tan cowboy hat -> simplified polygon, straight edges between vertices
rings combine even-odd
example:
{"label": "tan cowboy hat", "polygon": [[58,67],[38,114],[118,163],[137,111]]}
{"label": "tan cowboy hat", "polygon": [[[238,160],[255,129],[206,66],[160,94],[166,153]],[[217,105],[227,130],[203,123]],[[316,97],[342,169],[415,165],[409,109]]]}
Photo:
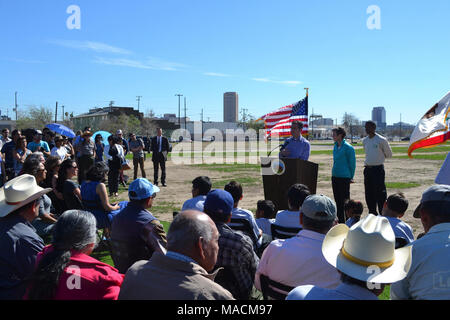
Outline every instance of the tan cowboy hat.
{"label": "tan cowboy hat", "polygon": [[412,246],[408,246],[395,250],[395,236],[391,226],[387,218],[370,214],[366,218],[362,219],[350,228],[343,224],[335,225],[326,235],[322,247],[322,252],[326,260],[337,269],[351,277],[360,280],[375,283],[392,283],[405,278],[411,265],[411,250]]}
{"label": "tan cowboy hat", "polygon": [[53,189],[49,188],[44,189],[38,186],[34,176],[27,174],[23,174],[7,182],[4,187],[0,189],[0,218],[2,218],[21,207],[32,202]]}

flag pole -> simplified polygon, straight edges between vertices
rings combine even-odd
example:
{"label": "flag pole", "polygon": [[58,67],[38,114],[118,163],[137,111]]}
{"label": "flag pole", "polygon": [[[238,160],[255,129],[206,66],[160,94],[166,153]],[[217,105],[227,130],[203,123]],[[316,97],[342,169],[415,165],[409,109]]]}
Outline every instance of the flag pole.
{"label": "flag pole", "polygon": [[[304,88],[306,91],[306,97],[308,97],[309,92],[309,88]],[[307,114],[308,128],[309,128],[309,118]],[[308,129],[308,133],[307,136],[309,136],[309,131]]]}

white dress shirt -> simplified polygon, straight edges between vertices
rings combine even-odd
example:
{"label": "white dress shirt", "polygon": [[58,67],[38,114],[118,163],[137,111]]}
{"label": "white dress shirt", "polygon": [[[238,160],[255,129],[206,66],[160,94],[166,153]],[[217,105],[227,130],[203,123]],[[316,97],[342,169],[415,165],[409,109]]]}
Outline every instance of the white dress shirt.
{"label": "white dress shirt", "polygon": [[302,230],[294,237],[283,240],[279,239],[271,242],[262,255],[258,268],[255,275],[255,287],[261,291],[260,280],[260,274],[264,274],[274,281],[293,287],[310,284],[325,288],[336,288],[340,283],[340,275],[336,269],[325,260],[322,253],[322,245],[325,235],[309,230]]}
{"label": "white dress shirt", "polygon": [[386,158],[392,158],[392,151],[390,146],[386,138],[376,133],[373,138],[365,137],[362,141],[364,149],[366,156],[365,161],[365,165],[372,166],[376,166],[384,164]]}
{"label": "white dress shirt", "polygon": [[406,278],[398,282],[392,284],[390,291],[391,299],[396,300],[412,299],[417,300],[421,299],[432,300],[438,299],[441,300],[450,300],[450,223],[442,223],[433,226],[423,237],[411,243],[412,247],[412,260],[410,269]]}

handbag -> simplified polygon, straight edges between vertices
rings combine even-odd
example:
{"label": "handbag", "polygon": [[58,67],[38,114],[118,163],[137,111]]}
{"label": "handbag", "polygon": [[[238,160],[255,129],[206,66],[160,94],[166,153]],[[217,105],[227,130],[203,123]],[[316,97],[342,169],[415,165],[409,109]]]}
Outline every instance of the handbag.
{"label": "handbag", "polygon": [[122,165],[121,169],[125,171],[126,170],[130,170],[131,168],[129,164],[129,161],[124,158],[122,160],[121,166]]}

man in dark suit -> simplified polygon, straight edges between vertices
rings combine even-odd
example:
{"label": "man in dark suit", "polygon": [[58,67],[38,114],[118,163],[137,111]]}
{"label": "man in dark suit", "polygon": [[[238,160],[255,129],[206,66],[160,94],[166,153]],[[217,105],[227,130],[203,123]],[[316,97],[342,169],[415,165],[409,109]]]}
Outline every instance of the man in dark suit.
{"label": "man in dark suit", "polygon": [[166,170],[165,163],[167,160],[167,155],[169,151],[169,143],[167,138],[162,136],[162,129],[157,127],[157,136],[151,138],[151,146],[152,158],[154,169],[154,184],[158,186],[158,175],[159,165],[161,168],[161,180],[162,186],[166,187]]}

